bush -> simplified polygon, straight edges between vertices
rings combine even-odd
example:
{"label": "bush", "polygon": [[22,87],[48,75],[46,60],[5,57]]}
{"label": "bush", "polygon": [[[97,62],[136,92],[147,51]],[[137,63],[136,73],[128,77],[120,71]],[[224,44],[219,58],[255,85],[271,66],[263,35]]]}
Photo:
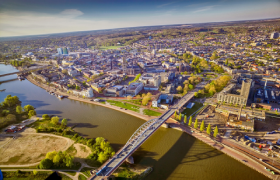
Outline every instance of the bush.
{"label": "bush", "polygon": [[45,120],[49,120],[50,118],[48,114],[44,114],[43,116],[42,114],[42,118]]}
{"label": "bush", "polygon": [[48,169],[52,167],[53,165],[53,164],[52,160],[48,159],[43,159],[40,163],[39,165],[40,169]]}

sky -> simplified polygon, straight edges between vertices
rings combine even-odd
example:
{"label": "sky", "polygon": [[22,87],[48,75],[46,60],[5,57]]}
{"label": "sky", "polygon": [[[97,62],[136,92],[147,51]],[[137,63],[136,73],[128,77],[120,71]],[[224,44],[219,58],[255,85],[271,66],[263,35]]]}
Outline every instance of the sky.
{"label": "sky", "polygon": [[83,31],[105,29],[142,26],[181,24],[209,22],[217,22],[243,20],[274,18],[280,18],[280,0],[178,0],[174,1],[160,0],[0,0],[0,37],[35,35],[57,33],[79,31]]}

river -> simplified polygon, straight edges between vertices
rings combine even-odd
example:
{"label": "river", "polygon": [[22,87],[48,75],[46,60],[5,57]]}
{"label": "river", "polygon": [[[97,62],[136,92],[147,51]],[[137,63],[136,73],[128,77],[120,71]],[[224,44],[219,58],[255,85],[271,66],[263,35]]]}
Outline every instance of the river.
{"label": "river", "polygon": [[[263,175],[204,143],[187,134],[177,130],[171,129],[160,128],[157,132],[148,139],[133,155],[135,162],[137,166],[152,166],[154,170],[146,179],[151,180],[173,180],[186,179],[201,180],[205,179],[212,180],[240,180],[244,179],[249,180],[256,180],[269,179]],[[22,81],[17,80],[1,84],[0,89],[6,89],[6,92],[0,92],[1,103],[8,94],[18,96],[22,102],[22,106],[29,104],[33,105],[36,109],[38,115],[47,114],[57,115],[61,118],[67,118],[70,125],[71,124],[79,123],[75,130],[85,136],[92,138],[100,136],[106,138],[112,145],[116,151],[123,146],[137,128],[146,121],[108,108],[67,99],[60,100],[26,80]],[[3,74],[16,71],[13,67],[0,64],[0,74]],[[0,78],[0,81],[16,78],[16,74]]]}

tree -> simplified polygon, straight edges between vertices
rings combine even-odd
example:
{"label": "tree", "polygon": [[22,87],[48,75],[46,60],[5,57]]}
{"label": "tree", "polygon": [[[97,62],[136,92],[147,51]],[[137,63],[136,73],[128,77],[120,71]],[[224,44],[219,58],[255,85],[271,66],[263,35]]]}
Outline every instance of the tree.
{"label": "tree", "polygon": [[26,105],[25,107],[24,105],[24,110],[27,112],[31,111],[29,110],[34,110],[34,107],[31,105]]}
{"label": "tree", "polygon": [[63,68],[62,73],[67,75],[68,73],[68,72],[65,68],[64,70]]}
{"label": "tree", "polygon": [[185,114],[184,118],[184,122],[186,125],[187,121],[187,116]]}
{"label": "tree", "polygon": [[89,139],[87,142],[87,146],[90,146],[94,144],[94,139]]}
{"label": "tree", "polygon": [[57,166],[59,166],[61,162],[63,159],[61,155],[61,153],[57,153],[54,157],[53,159],[53,163]]}
{"label": "tree", "polygon": [[204,120],[203,120],[200,126],[200,131],[204,131],[205,127]]}
{"label": "tree", "polygon": [[194,128],[196,128],[197,130],[198,126],[198,120],[196,119],[194,124]]}
{"label": "tree", "polygon": [[96,141],[96,145],[102,145],[100,144],[106,140],[102,137],[98,137],[94,140]]}
{"label": "tree", "polygon": [[35,110],[31,110],[28,112],[28,116],[31,117],[36,115],[36,111]]}
{"label": "tree", "polygon": [[180,112],[178,120],[181,121],[182,115]]}
{"label": "tree", "polygon": [[207,134],[209,134],[210,136],[211,132],[211,125],[209,123],[207,129]]}
{"label": "tree", "polygon": [[76,86],[76,90],[80,90],[80,87],[78,86]]}
{"label": "tree", "polygon": [[44,114],[43,116],[42,114],[42,118],[45,120],[49,120],[50,118],[48,114]]}
{"label": "tree", "polygon": [[67,119],[64,118],[63,120],[62,118],[61,125],[66,126],[67,124]]}
{"label": "tree", "polygon": [[98,160],[100,163],[104,163],[108,158],[108,154],[107,156],[104,152],[100,152],[98,155]]}
{"label": "tree", "polygon": [[18,105],[16,108],[16,112],[19,114],[23,113],[22,112],[22,107]]}
{"label": "tree", "polygon": [[56,116],[51,118],[51,123],[55,125],[58,124],[59,120],[59,117]]}
{"label": "tree", "polygon": [[175,111],[174,114],[174,118],[177,119],[177,111]]}
{"label": "tree", "polygon": [[192,84],[189,84],[188,86],[191,91],[194,87]]}
{"label": "tree", "polygon": [[192,122],[192,116],[190,116],[188,126],[190,126],[191,128]]}
{"label": "tree", "polygon": [[215,138],[218,134],[218,130],[217,125],[214,131],[214,134],[213,134]]}
{"label": "tree", "polygon": [[33,174],[36,175],[37,175],[38,171],[37,170],[33,170]]}
{"label": "tree", "polygon": [[69,155],[65,156],[65,159],[62,161],[65,163],[66,167],[70,167],[71,168],[74,164],[73,159],[74,161],[74,157]]}
{"label": "tree", "polygon": [[53,158],[56,156],[57,152],[55,151],[51,151],[53,152],[48,152],[46,155],[46,159],[51,159],[49,160],[53,161]]}
{"label": "tree", "polygon": [[177,90],[178,93],[181,93],[183,90],[184,89],[180,86],[178,86],[176,90]]}
{"label": "tree", "polygon": [[52,167],[53,165],[53,164],[52,160],[48,159],[44,159],[40,162],[39,167],[41,169],[48,169]]}

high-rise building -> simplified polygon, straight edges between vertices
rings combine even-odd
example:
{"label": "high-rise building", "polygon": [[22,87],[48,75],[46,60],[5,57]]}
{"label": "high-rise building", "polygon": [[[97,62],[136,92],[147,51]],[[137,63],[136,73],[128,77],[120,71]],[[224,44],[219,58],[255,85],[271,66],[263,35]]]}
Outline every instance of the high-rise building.
{"label": "high-rise building", "polygon": [[63,49],[61,48],[57,48],[58,55],[59,54],[63,54]]}
{"label": "high-rise building", "polygon": [[274,32],[272,33],[271,34],[270,40],[271,39],[275,39],[279,37],[279,33],[275,32]]}
{"label": "high-rise building", "polygon": [[63,54],[68,54],[68,50],[65,46],[63,49]]}
{"label": "high-rise building", "polygon": [[125,58],[123,56],[123,73],[126,73],[127,66]]}

